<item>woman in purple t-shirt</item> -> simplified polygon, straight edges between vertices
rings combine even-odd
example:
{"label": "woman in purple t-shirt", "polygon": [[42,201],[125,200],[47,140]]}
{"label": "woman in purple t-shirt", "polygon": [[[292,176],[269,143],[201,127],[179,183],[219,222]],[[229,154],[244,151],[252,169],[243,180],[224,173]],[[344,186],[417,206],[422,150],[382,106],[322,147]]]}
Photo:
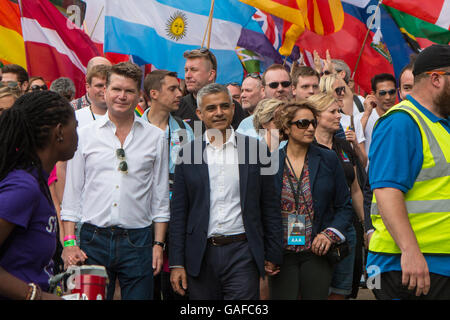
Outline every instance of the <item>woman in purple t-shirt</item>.
{"label": "woman in purple t-shirt", "polygon": [[49,286],[48,281],[52,274],[52,259],[56,245],[57,218],[47,183],[49,174],[57,161],[66,161],[72,158],[77,147],[78,139],[76,129],[77,124],[73,110],[68,102],[58,94],[50,91],[41,91],[27,94],[19,98],[14,105],[0,116],[0,285],[0,299],[58,299],[57,295],[52,295],[46,292]]}

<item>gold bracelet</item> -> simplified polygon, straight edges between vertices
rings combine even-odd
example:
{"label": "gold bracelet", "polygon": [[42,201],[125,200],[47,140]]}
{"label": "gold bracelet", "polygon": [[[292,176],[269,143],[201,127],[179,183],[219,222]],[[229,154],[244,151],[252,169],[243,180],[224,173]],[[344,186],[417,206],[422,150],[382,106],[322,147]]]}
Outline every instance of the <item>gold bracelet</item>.
{"label": "gold bracelet", "polygon": [[36,296],[37,287],[36,286],[34,283],[28,283],[29,288],[30,287],[26,297],[26,300],[34,300]]}

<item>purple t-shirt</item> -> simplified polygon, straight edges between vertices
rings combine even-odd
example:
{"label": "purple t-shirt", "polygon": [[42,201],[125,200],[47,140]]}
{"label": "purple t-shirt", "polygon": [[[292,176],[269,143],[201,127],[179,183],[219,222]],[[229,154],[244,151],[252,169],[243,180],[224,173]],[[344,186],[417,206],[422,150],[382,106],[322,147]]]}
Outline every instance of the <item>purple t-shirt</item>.
{"label": "purple t-shirt", "polygon": [[[52,258],[56,248],[56,237],[57,219],[55,210],[39,187],[36,173],[31,174],[24,170],[13,170],[0,183],[0,218],[12,223],[15,227],[0,251],[6,250],[0,258],[0,266],[13,275],[27,283],[32,282],[36,283],[46,292],[49,287],[48,280],[53,274],[52,270],[53,266]],[[44,173],[44,179],[48,179],[48,175]]]}

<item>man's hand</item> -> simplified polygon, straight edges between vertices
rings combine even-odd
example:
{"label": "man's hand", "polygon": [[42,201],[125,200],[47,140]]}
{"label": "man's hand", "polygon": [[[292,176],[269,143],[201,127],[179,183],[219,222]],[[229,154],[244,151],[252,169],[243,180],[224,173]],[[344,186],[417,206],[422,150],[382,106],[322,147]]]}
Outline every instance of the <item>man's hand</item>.
{"label": "man's hand", "polygon": [[155,276],[159,274],[162,268],[163,264],[163,248],[159,245],[154,245],[153,247],[152,266],[154,270],[153,276],[154,275]]}
{"label": "man's hand", "polygon": [[416,287],[416,296],[424,295],[428,294],[430,287],[430,278],[427,263],[422,253],[418,250],[412,250],[408,251],[403,251],[401,257],[402,279],[402,283],[404,286],[408,286],[408,290],[414,290]]}
{"label": "man's hand", "polygon": [[[173,290],[177,293],[183,296],[185,295],[185,290],[187,290],[187,278],[185,269],[180,267],[181,268],[173,268],[171,269],[170,278]],[[181,282],[181,287],[180,285]]]}
{"label": "man's hand", "polygon": [[280,267],[269,261],[265,261],[265,270],[268,276],[273,276],[279,273],[280,271]]}
{"label": "man's hand", "polygon": [[64,269],[66,269],[71,265],[82,264],[88,258],[86,254],[77,246],[70,246],[68,247],[64,247],[61,256],[64,262]]}

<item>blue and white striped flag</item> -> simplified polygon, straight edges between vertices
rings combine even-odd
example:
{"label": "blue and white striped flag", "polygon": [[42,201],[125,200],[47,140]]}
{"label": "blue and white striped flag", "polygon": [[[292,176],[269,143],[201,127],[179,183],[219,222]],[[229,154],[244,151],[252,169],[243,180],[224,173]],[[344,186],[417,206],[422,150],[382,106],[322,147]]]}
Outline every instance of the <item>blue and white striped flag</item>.
{"label": "blue and white striped flag", "polygon": [[[105,40],[104,51],[132,55],[147,63],[152,63],[157,69],[165,69],[178,72],[180,78],[184,78],[184,68],[185,60],[182,55],[186,51],[201,47],[205,30],[207,25],[211,2],[204,0],[195,1],[177,0],[107,0],[105,8]],[[244,4],[237,0],[215,0],[213,20],[210,44],[210,48],[218,60],[217,82],[223,84],[235,81],[241,81],[243,76],[243,69],[235,49],[240,36],[242,27],[246,25],[255,11],[253,7]]]}

